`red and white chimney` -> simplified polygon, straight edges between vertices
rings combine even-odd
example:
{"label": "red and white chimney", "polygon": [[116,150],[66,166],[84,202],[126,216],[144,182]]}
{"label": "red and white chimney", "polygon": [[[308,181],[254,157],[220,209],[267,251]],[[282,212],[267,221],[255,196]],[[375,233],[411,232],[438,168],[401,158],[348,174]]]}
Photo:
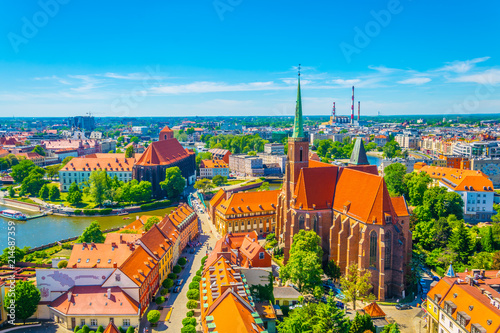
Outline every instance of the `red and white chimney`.
{"label": "red and white chimney", "polygon": [[358,101],[358,115],[357,120],[359,123],[360,119],[360,101]]}
{"label": "red and white chimney", "polygon": [[354,124],[354,86],[352,86],[352,95],[351,112],[351,124]]}

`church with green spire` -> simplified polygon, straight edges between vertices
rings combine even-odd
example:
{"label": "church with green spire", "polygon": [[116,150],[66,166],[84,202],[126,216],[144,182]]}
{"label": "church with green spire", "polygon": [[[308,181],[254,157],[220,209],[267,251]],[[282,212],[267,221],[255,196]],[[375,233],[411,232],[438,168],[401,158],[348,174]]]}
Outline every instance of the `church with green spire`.
{"label": "church with green spire", "polygon": [[298,84],[297,93],[297,97],[294,124],[293,133],[292,137],[295,138],[303,138],[304,136],[303,128],[302,107],[301,95],[300,80],[300,66],[299,64]]}

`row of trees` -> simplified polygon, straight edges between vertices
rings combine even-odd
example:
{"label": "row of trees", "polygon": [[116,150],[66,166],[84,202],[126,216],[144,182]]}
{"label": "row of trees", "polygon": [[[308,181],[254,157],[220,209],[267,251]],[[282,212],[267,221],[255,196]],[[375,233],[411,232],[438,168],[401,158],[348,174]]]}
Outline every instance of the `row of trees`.
{"label": "row of trees", "polygon": [[247,153],[251,151],[259,152],[263,152],[265,144],[270,142],[261,138],[258,134],[252,135],[221,135],[209,137],[207,143],[210,148],[217,148],[230,150],[234,154],[243,153]]}

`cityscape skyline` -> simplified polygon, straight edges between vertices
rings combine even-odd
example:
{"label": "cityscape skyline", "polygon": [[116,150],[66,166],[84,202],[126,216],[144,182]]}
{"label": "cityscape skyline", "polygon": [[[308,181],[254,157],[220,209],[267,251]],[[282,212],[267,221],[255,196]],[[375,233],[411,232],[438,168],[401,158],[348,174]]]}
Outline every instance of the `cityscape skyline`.
{"label": "cityscape skyline", "polygon": [[[300,1],[274,3],[234,1],[230,4],[223,1],[207,2],[194,11],[185,3],[157,4],[137,7],[118,6],[113,2],[94,6],[56,0],[30,4],[14,3],[0,16],[4,20],[0,69],[4,74],[0,82],[0,100],[3,115],[8,117],[55,116],[76,116],[90,112],[96,116],[220,116],[225,115],[292,116],[295,108],[296,66],[302,62],[303,115],[330,115],[333,101],[339,115],[350,115],[352,84],[356,87],[356,102],[361,100],[361,115],[440,114],[465,115],[473,113],[500,113],[498,47],[490,40],[500,31],[493,18],[500,13],[500,5],[490,2],[479,8],[468,4],[445,1],[429,9],[429,1],[391,1],[374,4],[346,4],[324,3],[302,6]],[[354,11],[360,15],[347,15]]]}

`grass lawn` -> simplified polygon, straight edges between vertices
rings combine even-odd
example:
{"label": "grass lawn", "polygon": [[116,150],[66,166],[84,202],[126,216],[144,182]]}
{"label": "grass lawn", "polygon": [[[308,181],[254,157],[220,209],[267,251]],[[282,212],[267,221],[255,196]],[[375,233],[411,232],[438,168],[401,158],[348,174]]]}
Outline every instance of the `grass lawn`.
{"label": "grass lawn", "polygon": [[71,205],[67,200],[68,192],[61,192],[61,195],[59,200],[53,201],[48,200],[44,200],[45,202],[58,205],[62,204],[67,207],[82,208],[87,208],[91,209],[95,207],[95,203],[93,202],[92,201],[88,194],[83,193],[82,200],[82,202],[76,205]]}
{"label": "grass lawn", "polygon": [[64,257],[69,259],[72,250],[70,249],[62,249],[61,251],[57,252],[52,255],[51,254],[51,258],[55,258]]}
{"label": "grass lawn", "polygon": [[264,182],[260,179],[255,179],[257,180],[254,180],[250,182],[243,184],[239,185],[241,186],[244,186],[256,184],[262,183]]}
{"label": "grass lawn", "polygon": [[240,184],[246,181],[247,180],[231,180],[227,181],[224,185],[226,185],[227,186]]}
{"label": "grass lawn", "polygon": [[37,203],[32,200],[28,198],[20,197],[22,198],[18,197],[10,198],[11,197],[6,197],[6,198],[22,202],[38,205]]}

